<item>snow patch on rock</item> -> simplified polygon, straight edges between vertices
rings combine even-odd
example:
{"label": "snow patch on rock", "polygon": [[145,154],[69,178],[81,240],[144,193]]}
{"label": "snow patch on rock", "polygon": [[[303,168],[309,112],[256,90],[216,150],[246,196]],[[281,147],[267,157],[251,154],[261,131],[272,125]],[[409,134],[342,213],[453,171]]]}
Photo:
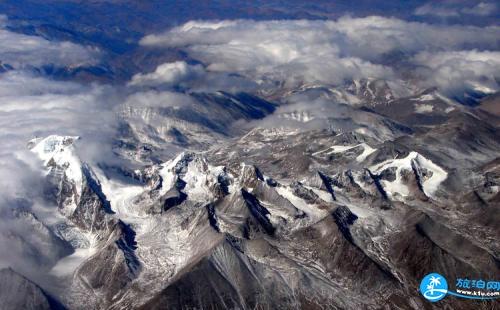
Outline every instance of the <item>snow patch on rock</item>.
{"label": "snow patch on rock", "polygon": [[434,106],[429,104],[415,104],[415,112],[421,114],[428,113],[432,113],[434,108]]}
{"label": "snow patch on rock", "polygon": [[398,194],[404,197],[409,195],[409,188],[404,184],[403,177],[403,170],[412,171],[412,163],[419,167],[431,172],[431,176],[422,181],[422,189],[427,196],[432,197],[439,187],[439,186],[447,177],[447,172],[427,158],[416,152],[412,151],[407,157],[399,159],[391,159],[370,167],[370,170],[377,174],[378,174],[389,168],[397,168],[395,173],[396,177],[394,181],[390,182],[386,180],[382,180],[382,184],[386,192],[392,197]]}
{"label": "snow patch on rock", "polygon": [[363,148],[363,152],[359,155],[356,157],[356,161],[361,162],[362,162],[370,155],[378,149],[373,148],[367,144],[365,143],[359,143],[361,144],[353,145],[336,145],[332,146],[329,148],[316,152],[311,155],[316,156],[323,153],[327,155],[335,154],[339,153],[343,153],[356,148],[358,147],[362,147]]}

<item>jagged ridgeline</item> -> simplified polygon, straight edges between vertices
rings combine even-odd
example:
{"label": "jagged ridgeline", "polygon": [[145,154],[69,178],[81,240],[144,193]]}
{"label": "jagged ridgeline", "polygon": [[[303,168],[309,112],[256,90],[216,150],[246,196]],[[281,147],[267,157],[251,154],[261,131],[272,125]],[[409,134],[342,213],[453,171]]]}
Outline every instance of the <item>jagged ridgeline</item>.
{"label": "jagged ridgeline", "polygon": [[426,294],[443,292],[447,281],[451,295],[454,279],[481,279],[488,283],[500,280],[500,46],[499,5],[492,0],[402,1],[361,0],[355,1],[260,1],[4,0],[0,2],[0,272],[0,310],[39,309],[95,310],[294,309],[398,309],[500,309],[500,300],[465,300],[452,295],[432,303]]}
{"label": "jagged ridgeline", "polygon": [[[78,138],[54,136],[32,141],[29,146],[46,163],[50,198],[57,202],[64,220],[52,227],[57,237],[72,245],[73,253],[54,264],[51,270],[69,287],[57,295],[58,303],[70,308],[83,309],[82,304],[111,309],[134,308],[152,309],[161,308],[300,308],[326,305],[333,308],[374,307],[387,302],[402,308],[426,306],[414,288],[419,278],[434,268],[445,268],[449,274],[468,274],[485,276],[498,268],[498,260],[494,254],[495,244],[473,238],[445,216],[461,208],[449,194],[454,188],[446,182],[449,172],[418,152],[402,150],[396,158],[385,144],[376,144],[360,135],[334,134],[324,131],[290,134],[264,129],[256,129],[227,148],[223,147],[201,154],[184,152],[167,162],[132,171],[119,171],[120,177],[112,176],[117,170],[92,167],[81,161],[78,155]],[[486,208],[466,216],[463,220],[478,223],[485,214],[496,216]],[[41,296],[33,295],[33,303],[48,303],[57,300],[42,290]],[[487,223],[482,226],[485,235],[496,228]],[[462,307],[459,300],[444,301],[452,307]],[[308,150],[293,152],[287,148],[299,149],[302,145]],[[336,166],[329,164],[332,160],[346,164]],[[240,158],[249,158],[253,163],[243,163]],[[252,152],[244,156],[234,152]]]}

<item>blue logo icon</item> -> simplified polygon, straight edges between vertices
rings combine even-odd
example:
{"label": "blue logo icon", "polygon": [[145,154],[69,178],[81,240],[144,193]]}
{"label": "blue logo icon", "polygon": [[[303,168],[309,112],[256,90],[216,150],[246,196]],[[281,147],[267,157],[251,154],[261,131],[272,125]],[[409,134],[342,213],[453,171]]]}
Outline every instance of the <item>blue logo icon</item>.
{"label": "blue logo icon", "polygon": [[436,273],[432,273],[425,276],[422,280],[420,286],[420,291],[423,296],[428,300],[432,302],[436,302],[444,298],[448,292],[448,285],[446,279],[441,275]]}

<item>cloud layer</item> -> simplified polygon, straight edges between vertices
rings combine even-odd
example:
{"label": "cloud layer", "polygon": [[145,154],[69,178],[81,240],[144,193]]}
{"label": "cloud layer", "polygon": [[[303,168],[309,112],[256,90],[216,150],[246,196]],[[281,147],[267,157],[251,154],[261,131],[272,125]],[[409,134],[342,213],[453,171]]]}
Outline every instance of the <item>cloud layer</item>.
{"label": "cloud layer", "polygon": [[[417,60],[411,65],[420,66],[423,55],[411,58],[420,53],[445,53],[459,51],[466,51],[472,48],[482,51],[494,51],[499,49],[500,27],[450,26],[441,26],[422,23],[404,21],[399,19],[372,16],[364,18],[354,18],[346,17],[333,21],[311,21],[305,20],[263,21],[240,20],[213,22],[190,22],[161,34],[149,35],[140,40],[142,45],[169,48],[181,48],[205,65],[208,72],[229,72],[241,74],[263,84],[267,81],[279,82],[291,87],[306,83],[339,84],[346,80],[366,78],[394,79],[398,69],[386,64],[391,54],[400,53],[407,55],[397,61],[408,61]],[[164,67],[159,67],[157,71],[146,76],[161,82],[161,76],[168,80],[170,75],[161,72]],[[441,73],[430,66],[425,80],[436,80]],[[455,87],[441,83],[444,88],[451,89]],[[482,72],[475,72],[478,77]]]}
{"label": "cloud layer", "polygon": [[98,49],[90,47],[78,45],[70,42],[58,42],[50,41],[38,36],[31,36],[13,32],[5,29],[8,21],[4,15],[0,15],[0,42],[3,42],[0,46],[0,63],[6,64],[14,68],[19,69],[29,67],[40,67],[46,65],[54,65],[58,67],[91,65],[96,63],[99,53]]}
{"label": "cloud layer", "polygon": [[48,268],[53,260],[52,245],[40,236],[34,227],[39,227],[35,218],[16,218],[11,209],[31,211],[36,207],[38,214],[55,214],[55,206],[45,201],[43,191],[44,177],[42,163],[27,149],[27,142],[36,136],[46,136],[52,134],[82,136],[84,146],[82,156],[91,161],[96,158],[102,159],[104,154],[111,154],[111,137],[115,133],[116,123],[112,109],[118,100],[113,88],[97,84],[87,85],[65,81],[57,81],[40,73],[43,66],[66,67],[74,67],[93,64],[99,61],[99,52],[93,48],[81,46],[73,43],[50,41],[40,37],[15,33],[4,28],[9,23],[5,17],[0,17],[0,70],[0,95],[0,228],[2,237],[0,243],[3,249],[7,248],[11,249],[10,253],[0,254],[0,268],[11,265],[18,271],[35,279]]}
{"label": "cloud layer", "polygon": [[485,51],[469,50],[467,51],[455,51],[434,53],[424,52],[417,54],[414,58],[415,63],[419,64],[426,69],[422,69],[422,75],[428,78],[424,81],[430,87],[435,86],[439,87],[446,93],[451,95],[455,94],[459,96],[461,92],[472,91],[477,91],[488,94],[495,92],[500,90],[498,83],[500,64],[500,52],[496,51]]}
{"label": "cloud layer", "polygon": [[443,18],[469,16],[469,17],[480,16],[487,16],[494,15],[497,10],[497,4],[492,2],[481,2],[477,3],[476,1],[443,1],[437,2],[433,1],[425,4],[417,8],[414,13],[415,15],[424,16],[434,16]]}
{"label": "cloud layer", "polygon": [[[14,198],[30,196],[26,191],[33,190],[32,194],[36,193],[37,187],[27,186],[25,181],[31,179],[31,170],[40,171],[39,162],[27,149],[27,142],[37,136],[43,137],[51,134],[83,136],[85,143],[89,159],[96,154],[91,154],[95,145],[109,145],[109,140],[116,127],[115,119],[111,109],[115,103],[113,96],[114,91],[108,87],[102,86],[84,86],[76,83],[55,81],[30,73],[18,71],[10,71],[0,75],[0,127],[2,131],[0,138],[0,163],[0,196]],[[103,154],[109,153],[110,149],[102,149]],[[29,174],[26,179],[24,173]]]}

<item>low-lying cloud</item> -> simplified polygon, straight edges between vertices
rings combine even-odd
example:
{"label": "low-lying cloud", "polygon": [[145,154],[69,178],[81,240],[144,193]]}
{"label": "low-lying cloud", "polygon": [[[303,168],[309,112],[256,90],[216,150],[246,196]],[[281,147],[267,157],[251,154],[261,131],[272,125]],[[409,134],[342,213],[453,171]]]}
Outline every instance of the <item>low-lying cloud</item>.
{"label": "low-lying cloud", "polygon": [[10,248],[10,253],[0,253],[0,268],[11,266],[17,271],[36,279],[50,267],[57,255],[51,253],[53,245],[48,243],[37,229],[45,229],[38,225],[35,219],[25,215],[17,216],[15,212],[32,211],[34,205],[39,212],[54,214],[56,206],[46,202],[43,191],[45,181],[42,164],[28,149],[27,142],[34,137],[44,137],[52,134],[81,136],[84,147],[81,156],[90,161],[104,158],[111,153],[111,138],[116,127],[113,106],[119,102],[118,96],[112,87],[94,84],[87,85],[66,81],[58,81],[44,75],[39,68],[50,66],[64,68],[90,65],[99,62],[99,53],[96,49],[67,42],[50,41],[38,36],[31,36],[13,32],[5,28],[8,24],[7,17],[0,17],[0,66],[5,72],[0,71],[0,181],[0,220],[1,234],[0,243],[3,249]]}
{"label": "low-lying cloud", "polygon": [[190,65],[183,61],[176,61],[178,62],[165,63],[157,67],[154,72],[142,74],[140,73],[133,76],[129,84],[132,85],[144,85],[148,86],[163,85],[178,85],[185,81],[189,81],[195,79],[204,74],[204,68],[200,65]]}
{"label": "low-lying cloud", "polygon": [[39,67],[47,65],[54,65],[58,67],[71,66],[85,66],[95,64],[98,60],[99,50],[93,47],[83,46],[66,41],[58,42],[48,40],[38,36],[27,35],[10,31],[4,27],[8,24],[8,20],[4,15],[0,17],[0,42],[2,42],[0,46],[0,64],[5,64],[17,69],[33,67]]}
{"label": "low-lying cloud", "polygon": [[[203,63],[207,72],[219,72],[236,73],[245,76],[261,85],[281,85],[287,87],[292,87],[307,83],[314,83],[332,85],[340,84],[347,80],[367,78],[386,79],[398,79],[399,67],[389,63],[409,63],[416,67],[420,66],[425,53],[437,53],[441,55],[458,51],[487,54],[500,48],[500,26],[481,27],[471,26],[445,26],[406,21],[394,18],[372,16],[364,18],[343,17],[335,21],[286,20],[278,21],[263,21],[241,20],[210,22],[200,22],[192,21],[161,34],[148,35],[141,40],[141,45],[168,48],[182,48],[192,57]],[[436,81],[442,74],[442,67],[429,66],[424,81]],[[475,68],[475,76],[482,76],[481,69],[493,65],[493,69],[500,71],[497,63],[489,61]],[[457,81],[450,80],[450,86],[443,82],[437,85],[448,91],[456,89]],[[491,76],[491,67],[484,75]],[[158,80],[158,70],[152,75]],[[485,60],[476,58],[477,63]]]}
{"label": "low-lying cloud", "polygon": [[472,50],[468,51],[455,51],[434,53],[424,52],[417,54],[414,58],[414,62],[422,66],[421,71],[425,82],[429,87],[436,86],[449,95],[461,95],[460,92],[469,91],[477,91],[488,94],[499,91],[498,81],[500,76],[500,52],[494,51],[483,51]]}
{"label": "low-lying cloud", "polygon": [[[115,117],[111,109],[116,102],[113,90],[108,87],[94,85],[88,86],[80,85],[75,83],[54,81],[47,78],[20,71],[10,71],[0,75],[0,127],[2,131],[0,138],[0,163],[0,195],[11,199],[36,196],[38,188],[25,182],[34,179],[30,176],[36,171],[40,172],[41,164],[27,149],[27,142],[34,137],[44,137],[52,134],[63,135],[81,136],[85,146],[83,155],[90,160],[101,157],[111,152],[110,141],[116,127]],[[96,150],[97,145],[101,146],[101,150]]]}

